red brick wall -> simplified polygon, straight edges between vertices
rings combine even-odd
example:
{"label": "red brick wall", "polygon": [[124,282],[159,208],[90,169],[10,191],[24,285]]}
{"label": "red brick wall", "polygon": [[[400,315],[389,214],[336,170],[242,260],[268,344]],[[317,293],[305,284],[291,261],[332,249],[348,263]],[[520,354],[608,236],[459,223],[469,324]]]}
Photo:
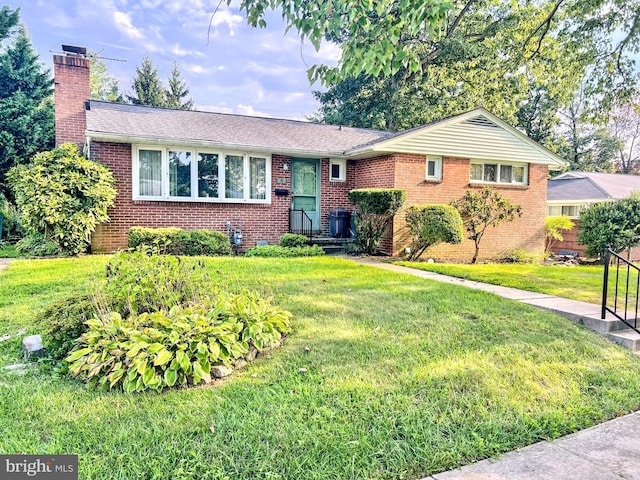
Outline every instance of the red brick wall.
{"label": "red brick wall", "polygon": [[[109,210],[110,222],[99,226],[92,236],[92,252],[107,252],[126,247],[128,230],[133,226],[160,227],[173,226],[188,229],[197,229],[204,228],[226,232],[226,222],[231,221],[234,227],[243,222],[243,249],[254,246],[257,240],[266,240],[271,244],[277,243],[280,236],[288,231],[288,212],[290,205],[290,196],[277,197],[273,192],[276,187],[290,189],[290,171],[283,170],[283,162],[292,163],[288,157],[272,155],[272,199],[271,204],[246,204],[148,201],[132,201],[132,159],[131,146],[127,144],[91,142],[91,158],[110,167],[116,180],[117,195],[114,207]],[[286,184],[276,184],[276,178],[285,178]]]}
{"label": "red brick wall", "polygon": [[[547,167],[543,165],[530,165],[528,174],[529,186],[494,186],[498,192],[521,206],[524,214],[513,222],[506,223],[496,228],[489,228],[480,245],[480,258],[486,259],[500,257],[515,249],[522,249],[532,253],[542,253],[544,249],[544,221],[546,213],[546,197]],[[396,163],[395,172],[395,187],[404,189],[407,193],[406,206],[425,203],[448,203],[453,199],[461,197],[468,188],[480,188],[469,184],[470,164],[468,159],[444,157],[443,162],[443,171],[442,182],[425,181],[425,155],[398,154],[393,156]],[[473,242],[465,239],[462,244],[456,245],[442,244],[426,251],[425,256],[437,258],[462,259],[471,259],[474,251]],[[404,211],[394,217],[394,235],[393,254],[401,254],[410,243],[406,227]]]}
{"label": "red brick wall", "polygon": [[356,180],[356,166],[354,161],[347,161],[346,181],[340,182],[330,181],[330,162],[328,158],[321,161],[321,198],[320,202],[321,206],[321,216],[320,221],[321,229],[324,233],[328,233],[328,215],[332,209],[340,207],[352,210],[352,206],[348,197],[348,192],[355,188]]}
{"label": "red brick wall", "polygon": [[82,147],[85,142],[86,119],[85,110],[85,102],[90,99],[90,63],[88,59],[83,57],[54,55],[53,61],[54,65],[55,90],[54,94],[55,106],[56,145],[68,142],[78,143]]}
{"label": "red brick wall", "polygon": [[[585,253],[586,247],[578,242],[578,236],[580,221],[579,219],[572,219],[575,225],[573,229],[562,233],[563,237],[563,241],[558,241],[552,245],[551,251],[556,254],[561,250],[577,251],[580,257],[586,257]],[[640,261],[640,247],[631,248],[629,259],[633,261]],[[624,258],[627,258],[627,253],[626,251],[621,254]]]}

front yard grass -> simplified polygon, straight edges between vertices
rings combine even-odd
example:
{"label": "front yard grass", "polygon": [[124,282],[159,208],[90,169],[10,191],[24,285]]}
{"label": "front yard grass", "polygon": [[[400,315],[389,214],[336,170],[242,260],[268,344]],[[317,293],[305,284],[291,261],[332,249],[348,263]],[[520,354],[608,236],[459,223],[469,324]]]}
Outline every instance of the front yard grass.
{"label": "front yard grass", "polygon": [[[640,359],[629,352],[560,317],[483,292],[383,271],[339,259],[326,257],[302,259],[205,258],[211,277],[235,289],[249,287],[274,296],[275,302],[293,312],[293,334],[271,357],[258,360],[217,386],[175,390],[166,393],[124,394],[118,391],[95,391],[67,378],[53,378],[37,371],[21,377],[0,374],[0,451],[4,453],[79,453],[81,479],[235,479],[239,478],[294,479],[346,478],[415,479],[505,452],[545,439],[554,438],[640,408]],[[0,277],[0,331],[12,332],[23,326],[29,328],[37,311],[66,293],[88,289],[92,275],[102,275],[106,257],[88,257],[68,260],[16,261]],[[18,361],[18,339],[0,344],[0,364]]]}
{"label": "front yard grass", "polygon": [[557,296],[591,303],[600,304],[602,292],[603,266],[559,266],[528,264],[447,264],[399,261],[394,263],[399,265],[461,278]]}

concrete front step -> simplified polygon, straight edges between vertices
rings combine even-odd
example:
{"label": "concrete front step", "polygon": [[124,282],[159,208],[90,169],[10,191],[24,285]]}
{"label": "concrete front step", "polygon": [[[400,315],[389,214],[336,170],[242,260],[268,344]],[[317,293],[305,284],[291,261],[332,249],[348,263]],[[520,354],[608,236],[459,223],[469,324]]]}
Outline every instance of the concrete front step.
{"label": "concrete front step", "polygon": [[633,351],[633,352],[640,353],[640,334],[637,332],[629,328],[624,330],[620,330],[608,333],[607,336],[609,339]]}

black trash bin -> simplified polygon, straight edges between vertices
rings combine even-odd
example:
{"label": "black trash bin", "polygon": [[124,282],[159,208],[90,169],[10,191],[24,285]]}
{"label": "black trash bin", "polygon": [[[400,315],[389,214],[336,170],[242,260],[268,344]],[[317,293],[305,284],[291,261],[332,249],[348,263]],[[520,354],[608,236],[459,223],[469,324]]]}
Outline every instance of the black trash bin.
{"label": "black trash bin", "polygon": [[350,234],[351,212],[344,208],[337,208],[330,211],[329,216],[329,234],[331,237],[344,238],[348,238]]}

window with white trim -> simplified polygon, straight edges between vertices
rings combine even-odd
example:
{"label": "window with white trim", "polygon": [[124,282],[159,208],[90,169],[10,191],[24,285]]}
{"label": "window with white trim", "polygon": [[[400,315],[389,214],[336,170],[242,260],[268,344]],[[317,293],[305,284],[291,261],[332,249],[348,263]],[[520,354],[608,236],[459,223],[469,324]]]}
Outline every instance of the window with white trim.
{"label": "window with white trim", "polygon": [[442,156],[434,156],[428,155],[426,158],[426,174],[424,178],[434,180],[442,180]]}
{"label": "window with white trim", "polygon": [[495,183],[506,184],[527,185],[527,170],[526,165],[522,164],[487,161],[482,162],[478,161],[472,161],[470,167],[470,181],[480,183]]}
{"label": "window with white trim", "polygon": [[269,155],[249,154],[235,152],[213,151],[182,148],[137,146],[133,150],[133,198],[140,200],[164,200],[263,203],[270,203],[271,173],[271,159]]}
{"label": "window with white trim", "polygon": [[330,181],[335,182],[342,182],[346,181],[346,159],[331,159],[329,164],[330,172]]}
{"label": "window with white trim", "polygon": [[577,205],[563,205],[559,204],[553,205],[548,205],[547,216],[567,216],[573,218],[579,218],[581,212],[585,209],[591,204],[588,203]]}

